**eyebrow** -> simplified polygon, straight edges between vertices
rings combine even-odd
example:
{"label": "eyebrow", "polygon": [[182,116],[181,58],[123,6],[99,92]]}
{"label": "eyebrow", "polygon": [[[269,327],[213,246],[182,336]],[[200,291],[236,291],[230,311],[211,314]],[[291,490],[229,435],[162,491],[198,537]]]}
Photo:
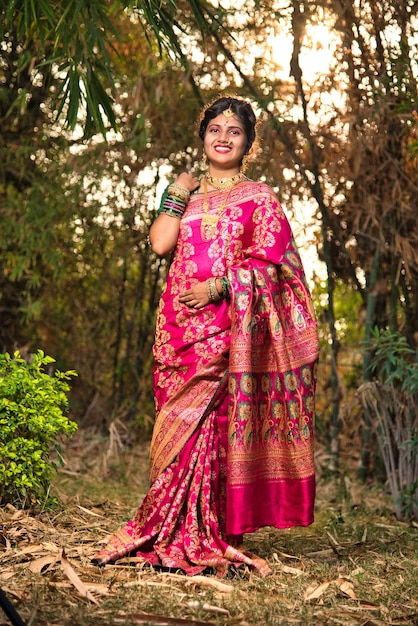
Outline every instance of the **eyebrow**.
{"label": "eyebrow", "polygon": [[[216,127],[220,128],[224,127],[223,125],[216,123],[212,123],[210,121],[207,127],[208,129],[212,127]],[[231,125],[227,127],[230,129],[237,129],[243,131],[244,131],[244,128],[242,126],[238,125]]]}

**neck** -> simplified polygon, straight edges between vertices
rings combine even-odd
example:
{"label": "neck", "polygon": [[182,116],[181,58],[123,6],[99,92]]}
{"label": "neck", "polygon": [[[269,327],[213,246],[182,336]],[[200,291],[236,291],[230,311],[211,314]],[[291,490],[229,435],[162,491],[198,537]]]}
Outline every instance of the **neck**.
{"label": "neck", "polygon": [[239,168],[226,169],[226,170],[221,169],[214,167],[210,165],[208,169],[208,173],[211,177],[216,178],[231,178],[239,174],[240,170]]}

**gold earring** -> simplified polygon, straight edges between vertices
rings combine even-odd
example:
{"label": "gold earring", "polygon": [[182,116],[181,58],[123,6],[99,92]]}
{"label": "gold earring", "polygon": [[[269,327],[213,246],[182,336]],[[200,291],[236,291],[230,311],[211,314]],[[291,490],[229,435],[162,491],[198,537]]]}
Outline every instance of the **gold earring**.
{"label": "gold earring", "polygon": [[246,171],[251,160],[252,160],[250,155],[251,154],[247,153],[243,156],[241,163],[241,171],[244,172]]}

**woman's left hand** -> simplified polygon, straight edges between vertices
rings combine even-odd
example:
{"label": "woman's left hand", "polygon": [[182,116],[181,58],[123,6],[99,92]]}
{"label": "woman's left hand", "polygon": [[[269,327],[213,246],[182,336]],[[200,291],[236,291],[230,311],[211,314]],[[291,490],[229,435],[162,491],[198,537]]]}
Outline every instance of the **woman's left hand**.
{"label": "woman's left hand", "polygon": [[194,284],[190,289],[181,293],[179,297],[180,302],[184,304],[189,308],[199,309],[209,304],[210,300],[207,291],[206,281]]}

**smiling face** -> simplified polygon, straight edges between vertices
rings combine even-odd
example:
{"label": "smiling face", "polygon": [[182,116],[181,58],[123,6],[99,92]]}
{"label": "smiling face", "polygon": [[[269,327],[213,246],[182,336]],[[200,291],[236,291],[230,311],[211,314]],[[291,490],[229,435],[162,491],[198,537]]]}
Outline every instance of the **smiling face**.
{"label": "smiling face", "polygon": [[233,176],[239,172],[241,163],[245,150],[247,139],[243,125],[237,115],[227,117],[222,113],[208,122],[204,138],[203,146],[209,162],[209,174],[224,177]]}

